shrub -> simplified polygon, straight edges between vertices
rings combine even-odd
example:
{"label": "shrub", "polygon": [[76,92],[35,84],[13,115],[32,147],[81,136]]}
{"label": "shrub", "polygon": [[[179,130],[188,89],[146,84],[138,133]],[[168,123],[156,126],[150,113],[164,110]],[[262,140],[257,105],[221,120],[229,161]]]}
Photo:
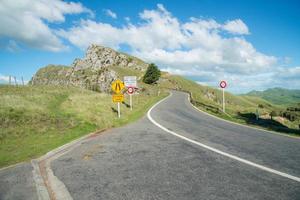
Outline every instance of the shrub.
{"label": "shrub", "polygon": [[155,64],[151,63],[148,67],[145,74],[143,78],[143,82],[148,84],[152,84],[159,80],[161,73],[157,66]]}
{"label": "shrub", "polygon": [[272,120],[274,116],[278,116],[277,112],[276,111],[272,111],[270,114]]}

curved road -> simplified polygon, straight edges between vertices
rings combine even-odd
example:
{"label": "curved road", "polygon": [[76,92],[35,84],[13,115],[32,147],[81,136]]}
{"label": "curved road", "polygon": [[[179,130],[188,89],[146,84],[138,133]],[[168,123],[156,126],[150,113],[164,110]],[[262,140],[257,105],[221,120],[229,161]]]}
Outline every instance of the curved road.
{"label": "curved road", "polygon": [[[66,187],[73,199],[126,199],[130,200],[153,199],[226,199],[232,200],[237,199],[300,199],[300,182],[297,181],[300,176],[300,140],[259,130],[233,124],[220,120],[198,111],[189,103],[187,94],[179,92],[172,92],[172,95],[155,106],[147,116],[136,122],[124,127],[109,130],[98,136],[85,140],[77,147],[53,161],[51,165],[54,174]],[[295,179],[273,173],[272,170],[283,173]],[[231,155],[250,163],[245,163],[225,155]],[[265,167],[269,170],[264,170],[250,164],[252,163]],[[221,153],[210,150],[215,149]],[[154,120],[157,124],[152,123]]]}

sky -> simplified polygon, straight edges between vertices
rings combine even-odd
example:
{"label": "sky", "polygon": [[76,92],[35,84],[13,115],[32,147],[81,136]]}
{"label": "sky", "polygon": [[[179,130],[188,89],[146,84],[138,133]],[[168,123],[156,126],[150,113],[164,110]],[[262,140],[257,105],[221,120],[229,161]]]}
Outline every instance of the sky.
{"label": "sky", "polygon": [[149,1],[131,0],[66,1],[56,0],[0,0],[0,83],[7,83],[9,75],[28,81],[38,69],[49,64],[71,65],[75,58],[83,58],[87,47],[91,44],[97,44],[134,55],[146,61],[155,63],[162,70],[175,74],[182,75],[201,84],[217,87],[221,80],[226,80],[228,84],[227,90],[234,93],[244,93],[254,90],[262,90],[274,87],[281,87],[300,90],[300,1],[295,0],[245,0],[241,1],[233,0],[188,0],[184,1],[174,0]]}

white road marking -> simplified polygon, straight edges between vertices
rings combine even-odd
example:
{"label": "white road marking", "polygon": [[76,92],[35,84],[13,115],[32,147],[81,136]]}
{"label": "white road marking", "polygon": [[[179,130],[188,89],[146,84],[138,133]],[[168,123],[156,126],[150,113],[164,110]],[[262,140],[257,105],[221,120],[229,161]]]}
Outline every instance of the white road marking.
{"label": "white road marking", "polygon": [[151,111],[159,104],[167,99],[172,96],[172,92],[169,96],[161,100],[151,107],[147,113],[147,116],[150,121],[155,125],[165,131],[172,135],[189,142],[202,147],[209,150],[224,156],[254,167],[286,178],[299,182],[300,182],[300,178],[286,173],[275,170],[270,168],[247,160],[222,151],[209,146],[204,144],[188,138],[166,128],[154,120],[151,115]]}
{"label": "white road marking", "polygon": [[188,99],[191,106],[196,110],[204,114],[214,118],[218,120],[219,120],[232,124],[245,127],[248,128],[258,130],[262,132],[265,132],[282,136],[295,139],[300,139],[300,137],[298,136],[289,135],[273,131],[260,128],[247,125],[242,124],[235,122],[224,119],[221,118],[206,112],[200,109],[191,103],[190,99],[190,95],[188,93],[187,96],[188,94]]}

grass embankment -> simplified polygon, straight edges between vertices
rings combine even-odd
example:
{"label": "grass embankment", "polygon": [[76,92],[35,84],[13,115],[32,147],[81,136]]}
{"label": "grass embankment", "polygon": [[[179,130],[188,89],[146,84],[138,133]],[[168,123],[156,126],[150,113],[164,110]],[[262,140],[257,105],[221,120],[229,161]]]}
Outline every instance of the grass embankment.
{"label": "grass embankment", "polygon": [[[281,122],[274,120],[267,119],[263,119],[264,116],[268,116],[271,111],[275,111],[279,112],[285,108],[283,106],[275,105],[265,100],[258,97],[244,96],[237,96],[230,94],[232,93],[225,92],[226,106],[226,115],[222,111],[222,91],[211,87],[200,85],[193,81],[184,78],[180,76],[172,75],[167,73],[163,73],[164,80],[161,81],[160,85],[165,88],[175,89],[184,91],[192,93],[192,103],[200,109],[221,118],[242,124],[245,124],[269,130],[277,131],[286,133],[294,135],[300,135],[300,130],[293,128],[295,124],[291,122]],[[257,108],[261,118],[256,121],[255,119],[255,115]]]}
{"label": "grass embankment", "polygon": [[72,87],[42,86],[28,86],[22,87],[4,86],[0,86],[0,148],[0,168],[9,165],[22,161],[25,161],[42,155],[51,150],[88,133],[107,128],[120,126],[133,121],[141,117],[148,109],[151,105],[168,94],[165,92],[161,93],[159,97],[157,94],[158,86],[148,86],[139,94],[133,96],[134,108],[130,111],[128,99],[125,95],[125,104],[121,104],[121,119],[117,119],[116,104],[112,102],[110,95]]}

